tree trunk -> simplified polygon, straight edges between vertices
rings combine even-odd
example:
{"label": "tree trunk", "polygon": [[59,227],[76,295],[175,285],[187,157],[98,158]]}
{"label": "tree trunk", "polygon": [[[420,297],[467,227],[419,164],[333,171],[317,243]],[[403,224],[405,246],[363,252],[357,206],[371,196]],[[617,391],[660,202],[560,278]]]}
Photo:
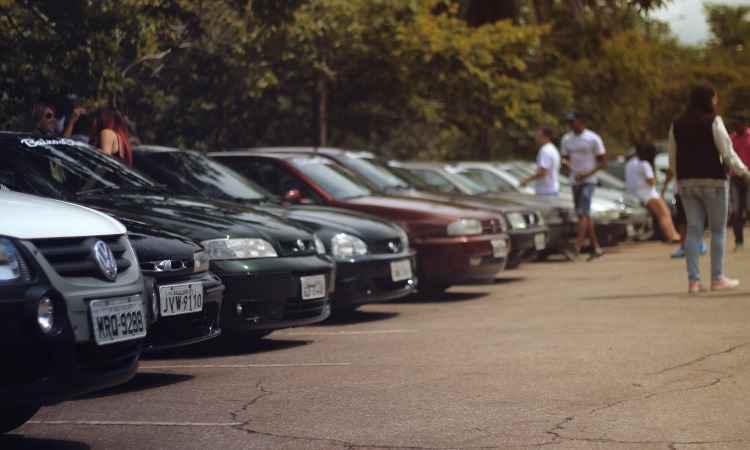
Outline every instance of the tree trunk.
{"label": "tree trunk", "polygon": [[324,76],[319,75],[316,82],[316,119],[316,146],[326,146],[328,142],[328,109],[328,93],[327,84]]}

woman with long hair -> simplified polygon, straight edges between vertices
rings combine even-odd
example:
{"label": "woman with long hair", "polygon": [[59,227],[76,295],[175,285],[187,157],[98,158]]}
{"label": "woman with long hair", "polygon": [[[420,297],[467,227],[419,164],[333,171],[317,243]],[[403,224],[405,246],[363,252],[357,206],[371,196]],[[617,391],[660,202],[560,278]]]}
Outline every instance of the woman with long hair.
{"label": "woman with long hair", "polygon": [[641,201],[655,217],[660,226],[664,239],[668,242],[679,242],[681,238],[673,223],[670,211],[666,203],[656,190],[656,179],[654,171],[654,163],[656,155],[656,147],[651,143],[643,143],[636,146],[636,155],[631,158],[626,165],[625,173],[627,190]]}
{"label": "woman with long hair", "polygon": [[132,165],[132,148],[129,140],[129,136],[127,124],[122,114],[116,110],[107,108],[101,110],[96,114],[92,128],[91,127],[90,143],[98,148],[105,154],[121,159],[129,165]]}
{"label": "woman with long hair", "polygon": [[731,139],[721,117],[717,114],[718,96],[715,89],[709,85],[699,85],[692,90],[688,104],[683,113],[673,121],[669,134],[670,167],[678,181],[678,187],[687,218],[687,235],[686,250],[689,293],[695,294],[705,290],[701,282],[698,258],[707,218],[711,235],[711,290],[733,289],[739,285],[739,281],[725,276],[724,256],[728,209],[728,170],[746,179],[750,179],[750,173],[734,151]]}

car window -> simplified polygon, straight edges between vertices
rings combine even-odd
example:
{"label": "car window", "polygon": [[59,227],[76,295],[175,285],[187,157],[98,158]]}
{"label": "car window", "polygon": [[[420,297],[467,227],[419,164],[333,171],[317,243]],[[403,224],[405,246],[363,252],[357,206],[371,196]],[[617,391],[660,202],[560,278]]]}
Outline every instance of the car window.
{"label": "car window", "polygon": [[475,168],[468,168],[464,169],[461,169],[461,174],[481,185],[493,192],[515,192],[516,188],[512,184],[488,170]]}
{"label": "car window", "polygon": [[389,170],[386,165],[370,159],[352,156],[346,156],[342,159],[346,166],[354,171],[375,186],[380,189],[408,188],[409,184],[405,181],[401,179]]}
{"label": "car window", "polygon": [[432,188],[447,193],[456,193],[460,191],[451,181],[441,174],[435,171],[427,169],[423,169],[409,168],[408,170],[420,178],[428,185]]}
{"label": "car window", "polygon": [[323,200],[318,193],[292,173],[286,165],[279,161],[265,158],[243,157],[216,157],[219,161],[235,170],[265,190],[278,197],[283,197],[291,190],[298,190],[303,198],[309,203],[322,203]]}
{"label": "car window", "polygon": [[203,154],[191,151],[169,151],[165,152],[151,151],[136,151],[135,164],[137,168],[146,173],[156,180],[167,185],[172,192],[233,201],[261,201],[267,199],[269,194],[265,190],[222,163],[212,160]]}
{"label": "car window", "polygon": [[290,161],[294,166],[332,196],[337,199],[343,199],[360,197],[370,195],[371,191],[364,184],[356,175],[343,167],[325,158],[294,158]]}
{"label": "car window", "polygon": [[462,174],[458,173],[445,173],[444,175],[456,184],[461,186],[463,190],[467,192],[471,195],[477,195],[487,193],[489,190],[485,187]]}
{"label": "car window", "polygon": [[9,164],[13,169],[16,181],[22,191],[61,198],[72,197],[83,192],[105,189],[141,190],[157,189],[157,185],[143,175],[129,168],[113,158],[102,154],[92,147],[85,144],[67,139],[54,139],[26,138],[15,142],[9,147],[2,150],[10,153]]}

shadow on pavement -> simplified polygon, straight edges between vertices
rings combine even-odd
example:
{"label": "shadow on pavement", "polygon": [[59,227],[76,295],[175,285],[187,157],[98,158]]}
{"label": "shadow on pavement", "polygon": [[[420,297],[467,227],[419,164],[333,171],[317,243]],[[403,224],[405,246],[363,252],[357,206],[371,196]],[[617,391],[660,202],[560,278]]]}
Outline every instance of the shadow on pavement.
{"label": "shadow on pavement", "polygon": [[526,280],[526,277],[520,276],[506,276],[502,277],[499,277],[494,280],[495,281],[488,284],[502,285],[523,281]]}
{"label": "shadow on pavement", "polygon": [[318,326],[331,326],[353,324],[387,320],[399,316],[398,312],[364,311],[356,310],[354,311],[347,311],[335,312],[329,319],[322,323],[318,324]]}
{"label": "shadow on pavement", "polygon": [[11,434],[12,435],[0,435],[0,449],[7,450],[38,450],[42,449],[59,450],[90,450],[90,446],[80,442],[51,439],[34,438]]}
{"label": "shadow on pavement", "polygon": [[193,359],[211,357],[236,356],[248,354],[254,354],[282,350],[307,345],[314,341],[308,340],[299,340],[273,339],[273,333],[270,338],[260,339],[229,335],[223,335],[214,340],[193,346],[150,355],[142,359],[147,360]]}
{"label": "shadow on pavement", "polygon": [[440,294],[427,296],[419,293],[409,297],[391,302],[392,303],[414,304],[415,303],[450,303],[477,300],[488,296],[489,292],[447,292]]}
{"label": "shadow on pavement", "polygon": [[78,398],[81,399],[92,399],[141,391],[163,387],[191,380],[195,376],[184,374],[150,372],[138,372],[130,382],[110,389],[96,392]]}

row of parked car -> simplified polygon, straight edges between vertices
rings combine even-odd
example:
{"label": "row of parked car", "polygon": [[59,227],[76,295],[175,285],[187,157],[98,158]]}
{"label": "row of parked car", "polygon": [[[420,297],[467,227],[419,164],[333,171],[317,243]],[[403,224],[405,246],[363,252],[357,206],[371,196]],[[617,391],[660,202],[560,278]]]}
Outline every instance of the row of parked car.
{"label": "row of parked car", "polygon": [[[235,149],[206,153],[156,146],[135,147],[133,168],[75,140],[8,132],[0,133],[0,149],[4,163],[0,168],[0,304],[6,368],[0,375],[0,431],[9,431],[26,422],[41,406],[128,381],[135,374],[140,353],[199,343],[223,334],[233,339],[257,339],[279,329],[316,323],[327,319],[333,310],[352,310],[365,303],[393,300],[414,294],[435,295],[454,284],[492,280],[505,268],[566,249],[573,237],[577,223],[570,197],[538,199],[520,189],[518,178],[531,168],[521,163],[505,166],[483,163],[451,165],[382,161],[370,153],[318,148],[279,148]],[[615,243],[630,236],[644,238],[651,228],[649,214],[619,190],[596,199],[593,215],[606,242]]]}

